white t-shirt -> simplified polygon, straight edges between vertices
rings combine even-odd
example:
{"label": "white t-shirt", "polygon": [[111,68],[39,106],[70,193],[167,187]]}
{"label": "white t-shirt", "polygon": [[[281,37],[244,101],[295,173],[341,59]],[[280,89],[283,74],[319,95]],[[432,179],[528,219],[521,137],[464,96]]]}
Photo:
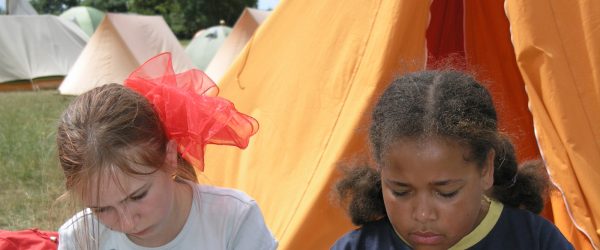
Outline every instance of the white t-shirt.
{"label": "white t-shirt", "polygon": [[[194,188],[192,207],[186,223],[175,239],[160,247],[150,248],[139,246],[129,240],[124,233],[111,230],[98,222],[89,209],[79,212],[59,228],[59,250],[83,249],[79,243],[83,239],[86,244],[96,247],[99,241],[99,249],[113,250],[132,249],[146,250],[187,249],[202,249],[215,250],[224,249],[247,250],[276,249],[278,244],[266,226],[260,210],[255,201],[243,192],[237,190],[196,184],[192,184]],[[89,237],[77,237],[76,234],[83,232],[75,229],[87,226],[88,230],[83,231],[88,233]],[[91,240],[98,237],[98,242]]]}

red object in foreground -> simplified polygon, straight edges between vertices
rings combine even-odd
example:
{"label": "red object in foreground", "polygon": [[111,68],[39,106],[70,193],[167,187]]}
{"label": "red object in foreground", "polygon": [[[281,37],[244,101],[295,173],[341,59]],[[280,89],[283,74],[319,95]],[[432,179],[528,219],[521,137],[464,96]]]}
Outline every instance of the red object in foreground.
{"label": "red object in foreground", "polygon": [[0,230],[0,250],[48,250],[52,249],[53,250],[57,249],[58,245],[58,232],[42,231],[34,228],[18,231],[10,231]]}
{"label": "red object in foreground", "polygon": [[178,150],[184,158],[201,171],[204,167],[204,149],[207,144],[227,145],[236,146],[243,149],[247,147],[250,137],[257,132],[259,125],[255,119],[236,110],[233,103],[224,98],[218,97],[218,88],[210,78],[200,70],[194,69],[176,74],[172,68],[171,54],[167,52],[158,55],[150,59],[131,73],[125,81],[125,85],[144,96],[152,103],[164,126],[169,139],[175,140],[179,146]]}

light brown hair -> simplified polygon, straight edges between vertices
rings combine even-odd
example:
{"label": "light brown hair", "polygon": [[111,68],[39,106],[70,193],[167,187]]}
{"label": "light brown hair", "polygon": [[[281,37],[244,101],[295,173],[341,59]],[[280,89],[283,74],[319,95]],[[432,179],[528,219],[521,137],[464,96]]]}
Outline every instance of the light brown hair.
{"label": "light brown hair", "polygon": [[[85,185],[86,178],[100,171],[107,170],[113,171],[117,169],[127,174],[137,175],[151,174],[138,172],[131,165],[138,165],[154,167],[158,170],[163,167],[166,154],[168,139],[158,116],[149,102],[142,96],[130,89],[118,84],[108,84],[91,90],[77,97],[64,111],[59,121],[57,137],[59,160],[64,172],[66,189],[70,192],[76,186]],[[176,176],[196,182],[194,170],[179,156],[179,166],[175,174]]]}

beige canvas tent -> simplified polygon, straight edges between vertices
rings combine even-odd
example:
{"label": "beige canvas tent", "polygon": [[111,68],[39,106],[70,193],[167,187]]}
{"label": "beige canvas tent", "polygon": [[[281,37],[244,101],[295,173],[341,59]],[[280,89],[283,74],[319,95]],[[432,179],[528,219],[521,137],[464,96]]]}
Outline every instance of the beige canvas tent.
{"label": "beige canvas tent", "polygon": [[38,77],[55,76],[65,76],[83,49],[87,41],[87,36],[75,25],[51,15],[7,15],[0,17],[0,83],[18,80],[31,80]]}
{"label": "beige canvas tent", "polygon": [[6,0],[7,14],[10,15],[38,15],[37,11],[33,8],[29,1],[25,0]]}
{"label": "beige canvas tent", "polygon": [[236,22],[231,32],[222,44],[206,68],[206,74],[217,83],[224,74],[253,35],[256,30],[260,25],[268,16],[270,12],[251,8],[246,8],[242,13]]}
{"label": "beige canvas tent", "polygon": [[108,13],[105,17],[62,83],[59,88],[60,94],[77,95],[98,86],[110,83],[122,83],[129,73],[148,59],[161,52],[172,51],[174,69],[179,72],[192,68],[192,63],[185,54],[180,44],[161,16],[147,16],[127,14],[118,14]]}

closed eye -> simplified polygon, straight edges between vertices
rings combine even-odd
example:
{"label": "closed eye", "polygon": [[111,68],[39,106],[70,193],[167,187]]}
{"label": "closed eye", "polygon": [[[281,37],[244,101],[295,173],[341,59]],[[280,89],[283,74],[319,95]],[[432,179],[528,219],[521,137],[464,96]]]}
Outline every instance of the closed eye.
{"label": "closed eye", "polygon": [[443,192],[438,192],[436,193],[442,197],[447,198],[451,198],[455,196],[459,191],[460,190],[458,190],[451,192],[447,193]]}
{"label": "closed eye", "polygon": [[130,199],[134,201],[137,201],[142,199],[147,195],[148,191],[143,192],[142,194],[134,196],[133,195]]}
{"label": "closed eye", "polygon": [[402,191],[400,192],[396,191],[392,191],[393,195],[397,197],[402,197],[407,195],[411,192],[409,191]]}
{"label": "closed eye", "polygon": [[102,207],[98,208],[92,208],[92,211],[97,214],[100,213],[104,213],[110,210],[110,207]]}

